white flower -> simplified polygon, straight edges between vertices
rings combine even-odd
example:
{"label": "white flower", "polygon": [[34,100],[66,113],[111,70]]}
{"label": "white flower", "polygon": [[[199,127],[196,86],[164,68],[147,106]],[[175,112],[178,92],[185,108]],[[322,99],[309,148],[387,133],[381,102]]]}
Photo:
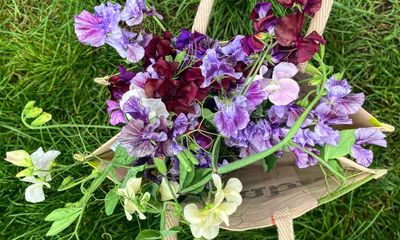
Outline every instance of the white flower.
{"label": "white flower", "polygon": [[[151,119],[155,117],[159,117],[163,116],[168,119],[169,114],[164,103],[162,102],[161,98],[148,98],[145,93],[144,89],[137,86],[123,94],[122,98],[120,102],[120,106],[123,111],[123,107],[126,102],[132,97],[136,97],[136,98],[140,99],[142,105],[145,107],[149,108],[150,112],[149,113],[149,119]],[[130,116],[126,116],[129,118],[130,120]]]}
{"label": "white flower", "polygon": [[[130,222],[132,220],[132,216],[136,211],[138,214],[140,219],[146,219],[146,217],[140,210],[138,202],[138,199],[135,199],[136,195],[140,190],[142,178],[135,178],[133,177],[128,180],[126,184],[125,188],[121,188],[117,191],[119,195],[124,197],[124,209],[126,217]],[[149,195],[145,194],[142,198],[142,200],[148,199]]]}
{"label": "white flower", "polygon": [[178,195],[177,193],[179,188],[179,184],[177,182],[173,181],[169,181],[169,185],[170,184],[173,191],[173,195],[171,192],[168,186],[166,178],[163,177],[161,182],[159,191],[160,191],[162,201],[167,201],[175,198],[179,196]]}
{"label": "white flower", "polygon": [[36,178],[32,176],[29,176],[22,179],[20,180],[22,181],[30,183],[34,183],[27,188],[26,187],[25,193],[25,197],[26,201],[33,203],[37,203],[45,200],[45,196],[43,190],[43,186],[50,188],[50,184],[42,180],[36,179]]}
{"label": "white flower", "polygon": [[[239,193],[242,189],[242,183],[236,178],[229,179],[226,187],[222,190],[222,181],[218,174],[212,174],[213,182],[217,189],[214,199],[214,202],[206,205],[204,209],[199,209],[197,205],[192,203],[185,206],[184,211],[184,217],[190,224],[191,231],[194,237],[197,238],[213,239],[219,234],[219,225],[223,222],[229,227],[229,216],[235,212],[242,201],[242,199]],[[223,202],[225,198],[227,201]]]}
{"label": "white flower", "polygon": [[53,150],[48,151],[45,153],[41,147],[38,150],[31,154],[32,161],[34,168],[34,172],[32,173],[40,178],[45,178],[45,181],[50,181],[51,179],[51,173],[48,171],[50,170],[54,160],[60,153],[59,151]]}
{"label": "white flower", "polygon": [[5,160],[17,166],[28,167],[32,166],[32,160],[30,154],[23,150],[15,150],[17,151],[6,152],[6,156]]}

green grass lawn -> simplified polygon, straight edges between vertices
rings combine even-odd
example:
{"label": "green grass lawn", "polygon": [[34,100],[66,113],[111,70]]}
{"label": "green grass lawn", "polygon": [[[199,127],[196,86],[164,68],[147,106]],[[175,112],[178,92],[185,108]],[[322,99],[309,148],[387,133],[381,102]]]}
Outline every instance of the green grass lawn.
{"label": "green grass lawn", "polygon": [[[100,128],[58,128],[36,131],[24,127],[20,119],[21,110],[28,100],[36,100],[40,106],[53,115],[53,123],[108,125],[105,102],[108,97],[108,90],[92,82],[95,77],[116,73],[116,65],[122,62],[110,47],[96,49],[80,45],[73,32],[73,17],[85,8],[90,9],[100,1],[62,0],[1,0],[0,5],[0,156],[5,156],[6,151],[25,149],[31,153],[39,147],[58,149],[63,153],[58,162],[66,165],[76,162],[71,156],[78,151],[88,153],[117,133],[118,131]],[[327,49],[328,63],[335,66],[337,71],[346,70],[346,75],[357,92],[364,92],[368,97],[364,107],[380,119],[400,129],[400,2],[396,0],[343,0],[335,3],[325,36],[328,40]],[[400,239],[400,151],[399,136],[396,132],[388,135],[389,149],[375,149],[375,161],[372,167],[389,169],[388,175],[381,179],[371,182],[335,201],[318,208],[295,220],[295,231],[298,239]],[[25,184],[14,177],[18,170],[4,161],[0,161],[0,239],[44,239],[50,223],[42,221],[50,211],[80,198],[82,194],[78,191],[57,192],[58,184],[68,175],[77,177],[90,174],[90,166],[72,168],[56,175],[51,188],[45,190],[48,201],[37,204],[28,204],[24,199]],[[154,217],[139,223],[135,221],[127,222],[120,206],[114,215],[106,217],[102,201],[109,186],[105,184],[96,193],[84,217],[80,230],[81,239],[134,239],[139,230],[159,226]],[[251,26],[247,17],[252,7],[248,0],[217,0],[208,34],[224,41],[235,34],[251,32]],[[154,4],[165,17],[165,24],[175,34],[181,27],[190,27],[199,0],[161,0]],[[239,233],[221,232],[219,239],[275,239],[277,235],[275,227]],[[190,231],[186,230],[179,239],[191,239]],[[66,234],[60,234],[56,239],[66,239]],[[151,29],[157,26],[151,23],[147,27]]]}

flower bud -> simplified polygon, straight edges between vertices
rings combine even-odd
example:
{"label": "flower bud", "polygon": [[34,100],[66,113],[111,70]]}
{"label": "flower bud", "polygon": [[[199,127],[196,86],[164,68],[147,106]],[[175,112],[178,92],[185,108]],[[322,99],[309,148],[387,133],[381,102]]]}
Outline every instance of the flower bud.
{"label": "flower bud", "polygon": [[46,123],[51,120],[52,117],[51,114],[44,112],[40,115],[40,116],[35,119],[31,124],[32,126],[37,127],[44,125]]}
{"label": "flower bud", "polygon": [[25,109],[24,113],[26,118],[35,118],[39,116],[43,111],[43,109],[42,108],[34,107],[33,108]]}
{"label": "flower bud", "polygon": [[27,167],[32,166],[32,161],[31,157],[26,151],[22,150],[17,150],[15,151],[8,152],[7,151],[5,160],[17,166]]}
{"label": "flower bud", "polygon": [[24,110],[25,110],[33,108],[36,102],[37,101],[30,101],[25,105]]}

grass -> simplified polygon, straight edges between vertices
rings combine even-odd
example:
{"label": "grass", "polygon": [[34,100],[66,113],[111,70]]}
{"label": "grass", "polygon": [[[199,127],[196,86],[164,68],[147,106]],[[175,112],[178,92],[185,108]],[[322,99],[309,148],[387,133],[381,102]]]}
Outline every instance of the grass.
{"label": "grass", "polygon": [[[29,100],[37,100],[39,105],[52,114],[55,122],[64,123],[107,125],[107,116],[105,112],[105,101],[108,96],[107,90],[93,83],[93,77],[108,75],[116,71],[115,65],[122,63],[116,54],[107,47],[96,49],[80,45],[75,38],[71,18],[85,8],[90,9],[99,1],[59,0],[9,0],[0,2],[0,153],[3,157],[6,151],[21,149],[33,151],[40,146],[62,150],[61,165],[74,163],[72,155],[78,151],[88,153],[113,136],[117,131],[98,128],[71,128],[34,131],[22,126],[19,116],[24,104]],[[346,70],[346,75],[357,91],[364,92],[368,97],[364,107],[380,119],[400,129],[400,55],[399,51],[400,41],[400,3],[396,0],[344,0],[335,3],[325,36],[329,41],[327,48],[328,62],[339,70]],[[399,134],[393,133],[388,136],[389,149],[375,149],[375,161],[372,167],[389,169],[389,173],[382,179],[371,182],[339,199],[318,208],[295,220],[295,230],[297,239],[399,239],[400,203],[400,155]],[[51,189],[46,189],[47,201],[37,204],[28,204],[24,199],[24,184],[14,177],[18,169],[0,160],[0,239],[43,239],[50,224],[42,220],[52,210],[79,199],[81,195],[78,191],[56,192],[56,186],[68,175],[76,177],[90,174],[90,167],[86,166],[70,169],[56,176]],[[158,226],[152,218],[139,224],[135,221],[128,222],[122,214],[105,215],[101,199],[109,186],[106,184],[97,192],[84,217],[80,232],[82,239],[134,239],[139,230]],[[247,18],[251,7],[248,0],[218,0],[216,4],[208,35],[222,39],[230,39],[234,34],[251,32],[251,26]],[[164,15],[166,24],[175,34],[181,27],[190,27],[199,0],[165,0],[156,2],[157,9]],[[275,227],[236,233],[224,231],[220,234],[220,239],[276,239]],[[187,229],[180,239],[191,239]],[[53,239],[66,239],[61,234]]]}

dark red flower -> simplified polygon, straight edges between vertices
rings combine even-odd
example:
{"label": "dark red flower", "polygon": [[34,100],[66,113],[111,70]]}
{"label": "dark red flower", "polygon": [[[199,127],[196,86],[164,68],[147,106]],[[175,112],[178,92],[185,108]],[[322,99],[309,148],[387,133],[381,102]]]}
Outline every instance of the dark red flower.
{"label": "dark red flower", "polygon": [[276,0],[280,3],[287,8],[289,8],[293,7],[294,4],[297,3],[303,6],[303,9],[306,14],[313,16],[321,7],[321,0]]}
{"label": "dark red flower", "polygon": [[130,82],[132,78],[136,75],[136,73],[128,71],[122,66],[118,67],[120,73],[119,75],[115,75],[109,78],[109,83],[108,88],[110,92],[111,96],[111,99],[116,101],[120,100],[123,94],[129,90]]}
{"label": "dark red flower", "polygon": [[196,113],[193,104],[196,100],[201,101],[206,97],[209,88],[200,88],[200,85],[204,82],[204,78],[199,67],[195,66],[190,67],[181,72],[178,76],[174,76],[178,66],[177,62],[168,62],[160,58],[153,66],[159,77],[159,79],[155,79],[151,78],[146,81],[145,86],[145,92],[147,97],[156,98],[161,98],[168,110],[177,113]]}
{"label": "dark red flower", "polygon": [[305,62],[311,59],[315,53],[319,51],[320,44],[326,44],[326,40],[315,31],[304,38],[301,33],[303,27],[304,21],[304,15],[298,11],[296,11],[289,15],[281,18],[275,29],[276,38],[279,44],[284,47],[290,56],[286,56],[293,62],[296,63],[300,63]]}
{"label": "dark red flower", "polygon": [[151,39],[149,43],[145,48],[144,65],[146,67],[151,64],[151,59],[153,59],[156,61],[166,56],[170,55],[174,57],[176,53],[176,49],[175,51],[171,46],[172,34],[169,32],[164,32],[163,38],[160,38],[162,37],[156,35]]}

